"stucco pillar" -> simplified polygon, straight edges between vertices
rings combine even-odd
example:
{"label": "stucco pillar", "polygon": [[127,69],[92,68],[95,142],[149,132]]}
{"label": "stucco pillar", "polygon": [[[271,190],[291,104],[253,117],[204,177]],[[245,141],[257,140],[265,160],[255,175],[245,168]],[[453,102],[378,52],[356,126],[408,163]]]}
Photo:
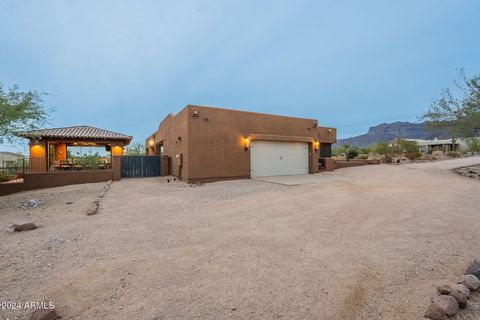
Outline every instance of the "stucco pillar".
{"label": "stucco pillar", "polygon": [[29,172],[47,172],[47,152],[46,148],[47,144],[46,141],[39,141],[39,142],[31,140],[30,142],[29,153],[30,158],[28,165]]}
{"label": "stucco pillar", "polygon": [[313,143],[309,143],[309,172],[310,174],[319,172],[319,151],[315,144],[315,142],[311,142]]}
{"label": "stucco pillar", "polygon": [[112,181],[117,181],[121,180],[121,161],[122,157],[120,156],[112,156]]}

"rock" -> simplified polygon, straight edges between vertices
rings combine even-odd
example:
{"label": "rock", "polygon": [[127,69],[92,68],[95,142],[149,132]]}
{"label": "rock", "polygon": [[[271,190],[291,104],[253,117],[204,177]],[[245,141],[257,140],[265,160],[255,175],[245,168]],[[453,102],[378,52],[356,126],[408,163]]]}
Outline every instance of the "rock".
{"label": "rock", "polygon": [[61,317],[59,317],[54,309],[36,309],[31,315],[29,319],[32,320],[55,320]]}
{"label": "rock", "polygon": [[459,311],[459,305],[457,301],[454,297],[447,295],[437,295],[433,297],[432,296],[431,302],[441,307],[444,312],[447,316],[451,316],[456,315]]}
{"label": "rock", "polygon": [[457,300],[458,303],[460,308],[465,308],[467,304],[467,301],[470,296],[470,292],[468,288],[464,285],[463,284],[459,284],[451,283],[452,284],[442,286],[436,289],[440,295],[449,295],[453,297]]}
{"label": "rock", "polygon": [[71,201],[65,203],[68,205],[73,204],[73,202]]}
{"label": "rock", "polygon": [[470,274],[476,276],[479,280],[480,278],[480,261],[476,260],[474,260],[469,266],[467,269],[466,274]]}
{"label": "rock", "polygon": [[10,227],[11,230],[15,232],[18,232],[32,230],[36,229],[37,227],[34,223],[30,222],[22,224],[15,224]]}
{"label": "rock", "polygon": [[24,210],[25,209],[34,208],[42,204],[42,201],[38,199],[31,199],[29,200],[25,200],[16,205],[16,209],[20,209]]}
{"label": "rock", "polygon": [[425,318],[433,320],[448,320],[448,316],[446,315],[444,311],[439,305],[435,303],[431,303],[427,309],[424,315]]}
{"label": "rock", "polygon": [[468,289],[472,291],[476,291],[480,286],[480,281],[476,276],[469,274],[462,276],[462,280],[458,283],[465,285]]}
{"label": "rock", "polygon": [[87,215],[95,215],[97,213],[98,209],[98,203],[93,205],[87,210]]}

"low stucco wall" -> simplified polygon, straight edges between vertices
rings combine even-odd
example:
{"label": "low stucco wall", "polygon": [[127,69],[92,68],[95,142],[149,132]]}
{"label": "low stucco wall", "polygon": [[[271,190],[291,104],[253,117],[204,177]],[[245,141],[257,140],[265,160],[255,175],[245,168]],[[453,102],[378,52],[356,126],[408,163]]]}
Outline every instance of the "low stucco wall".
{"label": "low stucco wall", "polygon": [[342,160],[335,160],[335,169],[345,168],[349,167],[362,166],[368,165],[381,164],[381,161],[379,160],[348,160],[350,161]]}
{"label": "low stucco wall", "polygon": [[320,163],[325,171],[334,171],[335,167],[335,163],[334,159],[330,158],[320,158]]}
{"label": "low stucco wall", "polygon": [[92,183],[113,180],[113,170],[107,170],[74,171],[53,172],[37,173],[27,173],[25,174],[23,183],[8,183],[0,184],[0,196],[25,191],[37,189],[55,187],[75,184]]}

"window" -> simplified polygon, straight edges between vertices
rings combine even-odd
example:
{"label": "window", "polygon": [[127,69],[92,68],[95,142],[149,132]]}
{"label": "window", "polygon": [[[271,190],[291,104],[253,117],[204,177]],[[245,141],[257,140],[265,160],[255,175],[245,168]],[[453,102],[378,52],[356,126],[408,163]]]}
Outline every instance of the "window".
{"label": "window", "polygon": [[332,155],[332,144],[330,143],[320,143],[320,157],[323,158],[330,158]]}

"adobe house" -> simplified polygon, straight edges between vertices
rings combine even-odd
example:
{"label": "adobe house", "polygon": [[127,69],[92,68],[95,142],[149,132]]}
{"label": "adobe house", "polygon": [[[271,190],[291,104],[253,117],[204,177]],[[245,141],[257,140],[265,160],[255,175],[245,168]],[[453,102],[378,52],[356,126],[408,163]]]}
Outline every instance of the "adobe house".
{"label": "adobe house", "polygon": [[105,147],[106,151],[110,153],[110,161],[106,165],[111,164],[111,157],[123,155],[124,146],[128,145],[132,139],[132,136],[89,126],[75,126],[69,127],[36,130],[20,133],[19,136],[29,139],[29,172],[43,172],[70,169],[82,169],[77,166],[74,168],[67,158],[67,146],[82,147]]}
{"label": "adobe house", "polygon": [[331,147],[336,141],[336,128],[319,127],[316,119],[297,118],[194,105],[188,105],[176,115],[169,114],[160,124],[158,130],[146,139],[147,155],[168,155],[169,169],[168,173],[187,181],[212,181],[226,179],[236,179],[265,176],[303,174],[319,172],[321,164],[327,170],[333,170],[333,162],[331,158]]}

